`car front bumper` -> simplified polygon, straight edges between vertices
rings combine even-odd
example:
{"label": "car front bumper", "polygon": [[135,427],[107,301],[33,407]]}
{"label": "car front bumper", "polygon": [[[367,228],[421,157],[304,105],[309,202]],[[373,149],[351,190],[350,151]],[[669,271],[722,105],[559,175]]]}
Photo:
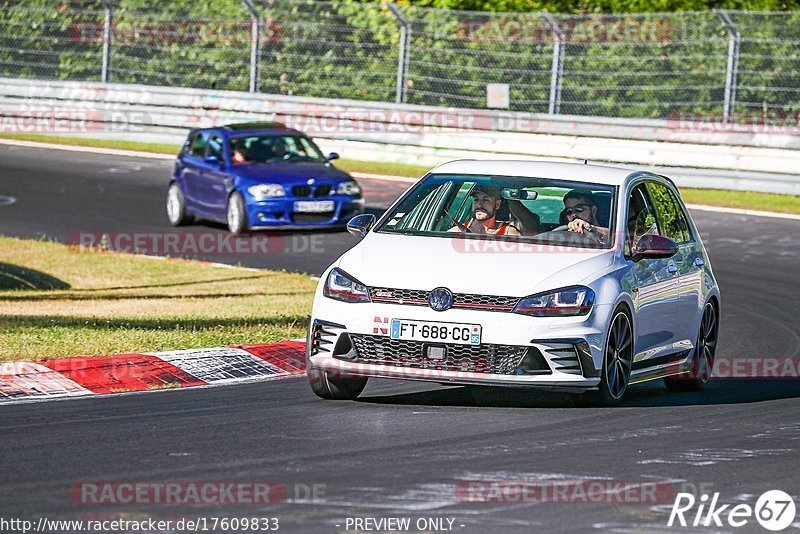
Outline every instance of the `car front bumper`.
{"label": "car front bumper", "polygon": [[[596,388],[599,383],[607,320],[611,306],[596,305],[587,317],[541,318],[505,312],[458,309],[436,312],[425,306],[370,303],[346,303],[319,296],[316,302],[308,334],[307,361],[309,366],[335,375],[375,377],[429,381],[442,383],[508,386],[529,386],[577,392]],[[386,325],[394,318],[441,322],[480,324],[482,329],[481,346],[446,345],[445,359],[432,359],[426,356],[426,346],[437,343],[391,341]]]}
{"label": "car front bumper", "polygon": [[[355,198],[351,196],[339,195],[316,198],[298,198],[286,197],[264,200],[258,200],[248,195],[246,201],[249,224],[252,230],[283,228],[307,228],[337,226],[345,225],[351,218],[364,212],[365,202],[363,198]],[[319,213],[299,213],[294,210],[297,201],[333,201],[333,210]]]}

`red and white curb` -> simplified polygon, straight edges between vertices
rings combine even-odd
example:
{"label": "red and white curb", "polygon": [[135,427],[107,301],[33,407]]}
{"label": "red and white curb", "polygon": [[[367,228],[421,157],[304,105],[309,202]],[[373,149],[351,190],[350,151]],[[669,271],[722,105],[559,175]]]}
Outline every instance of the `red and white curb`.
{"label": "red and white curb", "polygon": [[26,400],[39,400],[178,388],[221,385],[256,380],[271,380],[295,377],[305,372],[304,355],[306,342],[294,340],[281,342],[206,349],[181,350],[155,353],[138,353],[56,359],[37,362],[13,362],[0,364],[0,404]]}

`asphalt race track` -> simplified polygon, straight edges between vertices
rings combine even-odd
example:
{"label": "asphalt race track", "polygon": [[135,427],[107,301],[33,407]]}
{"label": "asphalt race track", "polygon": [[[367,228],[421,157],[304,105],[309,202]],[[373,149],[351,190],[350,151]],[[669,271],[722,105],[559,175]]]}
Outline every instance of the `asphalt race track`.
{"label": "asphalt race track", "polygon": [[[487,393],[476,400],[464,388],[374,380],[357,402],[325,402],[314,397],[303,379],[210,388],[0,406],[0,500],[3,517],[86,519],[91,518],[278,517],[281,532],[345,532],[348,518],[453,518],[453,531],[471,533],[605,530],[622,532],[665,531],[675,492],[719,493],[719,503],[754,503],[763,491],[780,488],[800,501],[800,379],[754,380],[743,378],[714,381],[703,393],[668,393],[659,381],[633,387],[624,406],[612,409],[577,408],[569,397],[536,393]],[[30,237],[46,236],[66,241],[77,232],[171,232],[164,213],[164,192],[172,162],[61,151],[1,146],[0,151],[0,195],[17,198],[15,204],[0,206],[0,234]],[[800,221],[694,212],[724,295],[719,358],[797,357],[800,353],[800,305],[796,283],[800,276]],[[272,504],[252,506],[82,505],[70,498],[69,488],[86,481],[273,482],[286,489],[286,498]],[[545,480],[621,483],[661,482],[671,491],[645,503],[634,498],[608,502],[519,502],[509,497],[482,501],[464,488],[509,486]],[[291,243],[286,254],[211,255],[203,259],[318,273],[356,241],[344,232],[290,234],[320,246],[312,250]],[[364,181],[369,206],[380,209],[408,184]],[[683,528],[683,532],[758,531],[754,520],[745,528]],[[225,231],[208,224],[179,231]]]}

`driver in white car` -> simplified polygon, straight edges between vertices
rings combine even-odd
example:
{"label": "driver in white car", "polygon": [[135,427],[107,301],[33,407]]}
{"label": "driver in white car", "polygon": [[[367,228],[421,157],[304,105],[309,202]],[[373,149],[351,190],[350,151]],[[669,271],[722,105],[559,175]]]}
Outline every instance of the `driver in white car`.
{"label": "driver in white car", "polygon": [[502,198],[499,189],[486,186],[477,186],[471,191],[472,203],[472,217],[465,223],[453,227],[448,231],[458,231],[481,234],[497,235],[520,236],[519,230],[508,222],[496,220],[496,214],[502,202]]}
{"label": "driver in white car", "polygon": [[605,243],[609,235],[609,229],[600,225],[597,218],[597,208],[591,191],[579,189],[574,189],[566,194],[563,199],[565,207],[563,213],[567,220],[567,230],[595,239],[600,243]]}

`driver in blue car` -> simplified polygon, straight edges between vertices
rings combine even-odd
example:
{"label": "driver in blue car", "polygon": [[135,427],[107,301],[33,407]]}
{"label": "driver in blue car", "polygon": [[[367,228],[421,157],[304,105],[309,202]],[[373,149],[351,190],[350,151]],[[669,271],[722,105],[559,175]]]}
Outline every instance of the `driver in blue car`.
{"label": "driver in blue car", "polygon": [[457,231],[480,234],[497,235],[520,236],[519,230],[508,222],[497,220],[496,215],[502,201],[500,190],[494,187],[482,186],[477,186],[471,191],[472,203],[472,216],[464,223],[458,223],[448,231]]}
{"label": "driver in blue car", "polygon": [[239,141],[231,142],[231,161],[233,165],[242,165],[248,163],[247,154],[247,150],[246,146],[243,142]]}
{"label": "driver in blue car", "polygon": [[574,232],[595,239],[600,243],[606,242],[609,235],[609,229],[600,225],[597,218],[597,213],[598,209],[594,201],[593,193],[589,190],[575,189],[566,194],[563,199],[565,207],[562,212],[567,221],[567,231]]}

